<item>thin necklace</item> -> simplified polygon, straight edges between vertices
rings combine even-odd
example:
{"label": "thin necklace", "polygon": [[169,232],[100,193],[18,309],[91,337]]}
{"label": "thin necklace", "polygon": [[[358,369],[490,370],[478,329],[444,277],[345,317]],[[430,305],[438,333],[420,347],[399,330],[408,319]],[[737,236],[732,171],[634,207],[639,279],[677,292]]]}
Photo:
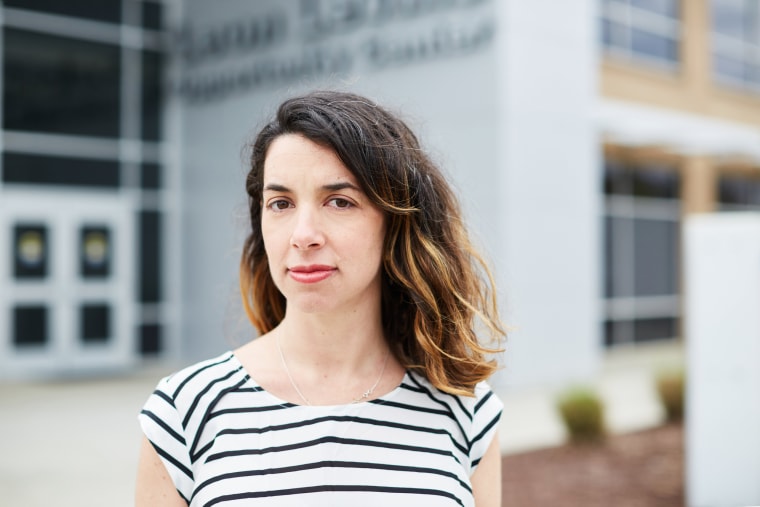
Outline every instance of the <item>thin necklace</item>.
{"label": "thin necklace", "polygon": [[[311,402],[306,398],[298,387],[293,378],[287,364],[281,347],[278,334],[275,337],[276,344],[281,360],[283,367],[292,386],[296,392],[306,405],[311,406]],[[390,354],[390,347],[386,354],[382,368],[379,376],[372,386],[358,397],[352,400],[352,403],[358,403],[369,398],[375,389],[379,384],[384,374]]]}

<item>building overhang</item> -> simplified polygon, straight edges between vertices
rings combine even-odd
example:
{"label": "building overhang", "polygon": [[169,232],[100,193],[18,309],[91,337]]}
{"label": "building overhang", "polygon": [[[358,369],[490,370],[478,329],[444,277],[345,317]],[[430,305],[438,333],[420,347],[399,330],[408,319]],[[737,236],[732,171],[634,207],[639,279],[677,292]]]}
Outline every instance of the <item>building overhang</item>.
{"label": "building overhang", "polygon": [[755,164],[760,164],[760,127],[754,128],[749,125],[717,119],[685,112],[681,112],[612,99],[600,99],[596,115],[596,122],[605,143],[631,147],[658,147],[664,151],[680,155],[701,155],[719,158],[742,159],[750,161]]}

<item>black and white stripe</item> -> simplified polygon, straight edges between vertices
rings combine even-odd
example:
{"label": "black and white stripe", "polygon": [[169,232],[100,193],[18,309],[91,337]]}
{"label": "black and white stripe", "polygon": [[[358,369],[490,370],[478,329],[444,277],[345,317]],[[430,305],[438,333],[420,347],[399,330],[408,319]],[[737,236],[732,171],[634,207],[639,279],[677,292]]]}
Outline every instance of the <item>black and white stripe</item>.
{"label": "black and white stripe", "polygon": [[193,366],[161,381],[141,412],[140,421],[144,432],[156,449],[181,495],[193,506],[233,506],[254,505],[359,505],[363,507],[391,504],[395,507],[427,505],[473,506],[470,477],[491,441],[501,414],[502,404],[485,383],[479,384],[474,397],[458,397],[441,392],[419,375],[409,371],[399,387],[387,395],[369,402],[339,406],[301,406],[279,400],[256,384],[231,352]]}

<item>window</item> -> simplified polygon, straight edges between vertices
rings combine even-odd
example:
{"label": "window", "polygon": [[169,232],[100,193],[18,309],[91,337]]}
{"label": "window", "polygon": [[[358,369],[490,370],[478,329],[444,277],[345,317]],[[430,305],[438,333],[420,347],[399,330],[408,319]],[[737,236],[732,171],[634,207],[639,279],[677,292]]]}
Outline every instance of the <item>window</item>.
{"label": "window", "polygon": [[139,350],[142,355],[156,355],[160,353],[163,347],[162,336],[162,326],[155,324],[142,324],[138,330]]}
{"label": "window", "polygon": [[43,224],[29,224],[19,223],[14,226],[14,240],[12,244],[14,248],[14,276],[18,279],[44,279],[48,273],[48,260],[49,254],[48,250],[47,227]]}
{"label": "window", "polygon": [[48,327],[48,308],[43,305],[20,305],[13,308],[13,344],[17,347],[44,346],[49,342]]}
{"label": "window", "polygon": [[143,51],[142,56],[142,139],[149,141],[158,141],[161,137],[161,109],[164,101],[163,96],[162,70],[164,66],[162,53],[150,51]]}
{"label": "window", "polygon": [[111,259],[112,253],[110,227],[98,225],[83,225],[80,230],[80,249],[79,255],[80,263],[80,277],[87,279],[104,279],[109,277],[111,270]]}
{"label": "window", "polygon": [[161,300],[162,287],[161,282],[161,232],[161,216],[159,212],[146,210],[139,213],[140,248],[139,257],[140,286],[139,291],[140,301],[153,303]]}
{"label": "window", "polygon": [[719,82],[760,91],[760,0],[711,0],[713,72]]}
{"label": "window", "polygon": [[121,0],[5,0],[4,3],[6,7],[25,9],[44,13],[85,18],[101,21],[118,23],[121,18]]}
{"label": "window", "polygon": [[610,345],[641,342],[673,338],[677,335],[680,311],[679,304],[679,246],[680,226],[679,179],[676,171],[668,167],[630,165],[608,162],[605,170],[604,265],[604,292],[605,344]]}
{"label": "window", "polygon": [[760,210],[760,178],[748,175],[734,174],[725,174],[720,176],[719,185],[719,202],[721,210]]}
{"label": "window", "polygon": [[603,47],[610,53],[643,61],[670,66],[677,64],[679,60],[680,20],[677,0],[602,0],[601,30]]}
{"label": "window", "polygon": [[80,306],[80,337],[82,342],[86,344],[101,343],[107,342],[111,337],[111,310],[109,305],[104,303],[90,303]]}
{"label": "window", "polygon": [[12,130],[118,138],[120,119],[120,51],[117,46],[73,39],[5,27],[3,48],[4,56],[3,128]]}
{"label": "window", "polygon": [[145,162],[141,164],[140,174],[141,172],[140,184],[141,188],[147,190],[155,190],[161,188],[162,184],[162,168],[160,164],[156,163]]}
{"label": "window", "polygon": [[2,157],[3,171],[2,178],[3,182],[10,183],[77,186],[95,188],[115,188],[119,186],[120,171],[118,162],[109,160],[87,159],[72,158],[9,152],[3,152]]}
{"label": "window", "polygon": [[163,5],[157,1],[144,1],[142,4],[142,26],[147,29],[154,30],[161,30],[163,23]]}

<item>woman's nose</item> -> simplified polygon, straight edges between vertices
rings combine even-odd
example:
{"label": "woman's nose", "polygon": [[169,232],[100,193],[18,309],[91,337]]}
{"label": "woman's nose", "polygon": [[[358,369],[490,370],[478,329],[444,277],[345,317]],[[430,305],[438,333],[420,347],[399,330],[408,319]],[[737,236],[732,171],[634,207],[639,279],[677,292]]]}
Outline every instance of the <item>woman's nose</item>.
{"label": "woman's nose", "polygon": [[320,225],[319,220],[318,213],[308,207],[300,207],[295,214],[295,219],[290,241],[291,246],[301,249],[315,248],[324,244],[324,234]]}

